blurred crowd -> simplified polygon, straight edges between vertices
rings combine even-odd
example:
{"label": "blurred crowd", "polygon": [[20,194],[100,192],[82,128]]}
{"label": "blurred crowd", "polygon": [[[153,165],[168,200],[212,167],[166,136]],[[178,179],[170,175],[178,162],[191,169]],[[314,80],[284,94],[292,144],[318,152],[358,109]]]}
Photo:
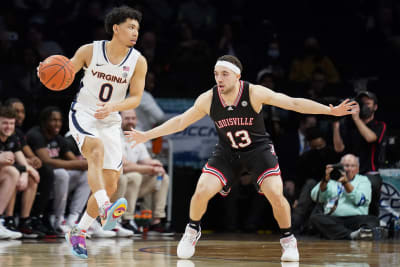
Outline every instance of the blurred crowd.
{"label": "blurred crowd", "polygon": [[[15,0],[3,2],[0,16],[0,99],[4,107],[12,107],[17,115],[9,115],[10,111],[4,110],[0,117],[6,121],[14,117],[20,137],[20,148],[33,169],[24,183],[15,187],[22,192],[22,206],[17,210],[23,219],[34,217],[34,224],[39,233],[52,231],[43,228],[40,219],[46,213],[49,199],[40,199],[47,193],[52,200],[55,194],[72,194],[74,188],[84,188],[86,164],[63,140],[53,144],[49,140],[65,134],[68,128],[66,114],[78,88],[79,73],[70,89],[60,92],[52,92],[42,85],[36,75],[36,66],[49,55],[60,54],[70,57],[79,46],[96,40],[109,39],[103,24],[104,15],[113,7],[125,4],[144,12],[137,48],[146,58],[149,66],[146,82],[146,93],[157,98],[192,98],[213,86],[213,66],[217,57],[226,54],[236,55],[244,64],[243,79],[295,97],[305,97],[327,104],[335,104],[344,98],[355,99],[359,104],[359,114],[334,121],[326,116],[300,115],[269,106],[263,109],[265,123],[275,143],[285,185],[285,193],[294,209],[306,206],[298,215],[300,225],[310,214],[311,190],[325,175],[326,164],[338,163],[345,154],[353,154],[359,158],[359,173],[368,176],[372,190],[368,213],[377,216],[380,183],[379,168],[398,165],[397,153],[387,153],[388,140],[400,132],[400,122],[396,117],[396,106],[400,92],[394,88],[399,84],[398,65],[400,57],[400,3],[394,0],[346,1],[275,1],[143,0],[112,0],[108,1],[90,0]],[[262,227],[260,211],[265,204],[248,184],[244,176],[227,206],[237,203],[252,203],[252,208],[247,209],[246,222],[240,221],[238,214],[229,214],[231,224],[226,224],[226,229],[245,228],[250,231]],[[67,204],[64,196],[53,205],[52,222],[43,224],[47,227],[62,225]],[[67,192],[61,187],[42,186],[43,182],[80,176]],[[42,153],[44,147],[75,163],[59,166]],[[83,208],[69,199],[70,224],[76,220]],[[13,135],[9,128],[1,128],[0,136],[4,144]],[[0,206],[0,212],[11,220],[14,215],[13,207]],[[39,128],[47,126],[58,131],[50,131],[41,142]],[[31,226],[29,221],[20,220],[19,225]],[[24,108],[23,120],[19,117],[21,104]],[[89,191],[78,194],[83,198],[87,197]],[[8,155],[18,164],[19,157]],[[127,177],[124,183],[132,183],[132,178]],[[68,169],[56,174],[58,168]],[[33,204],[35,214],[29,214]],[[1,151],[10,151],[9,146]],[[13,225],[13,221],[4,224]]]}

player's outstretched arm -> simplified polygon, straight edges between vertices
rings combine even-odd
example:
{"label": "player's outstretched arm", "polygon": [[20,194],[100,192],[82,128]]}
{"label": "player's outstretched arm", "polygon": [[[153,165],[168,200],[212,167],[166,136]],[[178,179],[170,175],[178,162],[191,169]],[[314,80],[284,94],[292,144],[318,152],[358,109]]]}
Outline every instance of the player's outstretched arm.
{"label": "player's outstretched arm", "polygon": [[254,87],[252,89],[253,99],[259,99],[262,103],[279,107],[285,109],[295,111],[300,113],[313,114],[323,114],[335,116],[342,116],[352,114],[355,112],[355,106],[357,105],[355,101],[350,101],[348,98],[336,106],[331,105],[327,106],[314,101],[309,99],[301,98],[293,98],[281,93],[277,93],[265,87],[258,85],[251,85]]}
{"label": "player's outstretched arm", "polygon": [[209,113],[209,108],[211,101],[210,92],[206,92],[199,96],[192,107],[187,110],[183,113],[172,118],[168,120],[162,124],[148,131],[144,132],[133,129],[130,131],[126,131],[124,132],[129,142],[133,142],[132,147],[136,145],[158,137],[175,133],[183,130],[195,122],[201,119]]}

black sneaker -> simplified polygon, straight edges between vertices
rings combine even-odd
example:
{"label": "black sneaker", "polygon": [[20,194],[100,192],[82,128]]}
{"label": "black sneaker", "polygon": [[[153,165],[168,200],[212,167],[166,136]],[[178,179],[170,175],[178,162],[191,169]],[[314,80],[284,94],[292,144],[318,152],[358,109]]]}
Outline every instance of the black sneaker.
{"label": "black sneaker", "polygon": [[4,218],[4,226],[8,229],[15,232],[18,231],[17,228],[16,222],[14,218],[15,217],[9,216]]}
{"label": "black sneaker", "polygon": [[134,236],[142,236],[143,232],[139,229],[134,220],[123,220],[121,224],[123,228],[127,229],[133,232],[134,234]]}
{"label": "black sneaker", "polygon": [[169,236],[173,236],[174,234],[174,232],[169,229],[165,227],[165,225],[161,223],[156,224],[150,225],[149,230],[147,233],[149,235],[154,235]]}
{"label": "black sneaker", "polygon": [[50,226],[45,224],[43,221],[44,220],[43,218],[33,217],[32,216],[32,221],[33,229],[39,232],[41,232],[45,234],[44,238],[57,238],[57,234]]}
{"label": "black sneaker", "polygon": [[41,238],[45,237],[45,233],[39,231],[35,229],[34,228],[33,222],[31,218],[28,218],[24,219],[20,219],[20,223],[18,229],[18,231],[22,233],[23,234],[23,238],[27,238],[32,239]]}

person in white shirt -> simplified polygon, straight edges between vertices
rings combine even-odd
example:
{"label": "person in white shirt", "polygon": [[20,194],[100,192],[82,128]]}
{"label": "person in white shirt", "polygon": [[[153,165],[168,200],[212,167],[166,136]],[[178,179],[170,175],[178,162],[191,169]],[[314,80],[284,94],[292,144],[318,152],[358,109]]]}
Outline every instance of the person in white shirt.
{"label": "person in white shirt", "polygon": [[[117,199],[123,197],[127,198],[128,206],[127,210],[122,217],[122,226],[136,233],[140,234],[133,221],[136,204],[137,199],[151,194],[152,204],[153,219],[150,226],[148,234],[152,234],[171,235],[172,233],[167,230],[162,223],[162,219],[166,217],[165,209],[167,198],[169,182],[169,178],[160,161],[151,158],[144,144],[140,144],[133,148],[126,140],[124,136],[121,136],[124,145],[123,152],[124,157],[123,164],[123,173],[120,177],[117,190],[112,199]],[[121,112],[122,122],[122,129],[126,131],[136,127],[137,121],[136,113],[134,109]],[[158,181],[161,177],[161,183]]]}

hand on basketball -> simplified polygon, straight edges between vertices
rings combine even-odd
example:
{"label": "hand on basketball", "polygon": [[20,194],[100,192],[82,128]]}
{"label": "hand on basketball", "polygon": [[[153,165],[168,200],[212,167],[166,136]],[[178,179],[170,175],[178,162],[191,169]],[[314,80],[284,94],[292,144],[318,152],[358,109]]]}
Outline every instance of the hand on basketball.
{"label": "hand on basketball", "polygon": [[112,111],[113,113],[113,104],[109,103],[99,103],[96,105],[101,107],[95,111],[94,117],[97,119],[103,119],[107,117]]}
{"label": "hand on basketball", "polygon": [[128,142],[132,142],[131,148],[135,147],[138,144],[143,143],[149,140],[149,138],[147,138],[145,132],[139,131],[132,128],[131,127],[131,131],[124,131],[124,134],[128,141]]}
{"label": "hand on basketball", "polygon": [[336,116],[342,116],[352,114],[356,113],[355,112],[357,104],[358,105],[356,101],[351,101],[348,99],[346,99],[338,105],[337,106],[329,105],[331,111],[331,115]]}

